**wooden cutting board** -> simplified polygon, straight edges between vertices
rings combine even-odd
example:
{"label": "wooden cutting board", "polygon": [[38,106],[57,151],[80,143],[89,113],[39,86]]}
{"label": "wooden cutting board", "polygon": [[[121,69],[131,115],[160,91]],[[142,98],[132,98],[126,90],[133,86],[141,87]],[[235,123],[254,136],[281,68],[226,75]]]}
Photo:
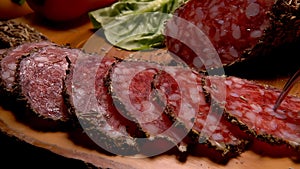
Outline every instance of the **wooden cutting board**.
{"label": "wooden cutting board", "polygon": [[[289,158],[285,157],[277,157],[263,156],[249,150],[241,154],[239,157],[231,159],[227,164],[219,164],[207,158],[191,155],[188,156],[186,161],[181,162],[177,159],[175,154],[167,154],[161,155],[151,158],[133,158],[118,156],[111,156],[95,149],[80,145],[70,138],[71,133],[66,131],[49,132],[34,130],[24,123],[17,120],[13,112],[0,107],[0,129],[4,132],[28,143],[51,151],[57,154],[70,158],[78,159],[102,168],[114,168],[131,169],[135,168],[144,169],[157,168],[172,169],[176,168],[185,169],[194,169],[198,168],[211,169],[294,169],[300,168],[300,163],[295,162]],[[16,21],[26,23],[35,28],[47,36],[54,42],[61,44],[69,44],[73,47],[82,47],[85,42],[93,33],[91,24],[87,18],[83,18],[75,22],[57,24],[46,22],[37,17],[33,14],[20,18],[15,19]],[[283,77],[285,78],[270,80],[260,80],[260,82],[273,85],[277,87],[282,87],[288,77]],[[300,93],[300,87],[298,83],[293,89],[292,93],[296,94]]]}

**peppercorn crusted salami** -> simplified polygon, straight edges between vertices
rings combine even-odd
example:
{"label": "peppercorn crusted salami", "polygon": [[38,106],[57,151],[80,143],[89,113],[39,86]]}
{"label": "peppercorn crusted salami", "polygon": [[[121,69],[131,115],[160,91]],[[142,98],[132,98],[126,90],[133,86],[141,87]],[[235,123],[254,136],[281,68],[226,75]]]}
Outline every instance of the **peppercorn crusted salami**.
{"label": "peppercorn crusted salami", "polygon": [[[206,84],[205,88],[210,94],[213,100],[225,108],[225,114],[231,122],[240,126],[240,128],[255,136],[255,137],[271,144],[281,144],[285,143],[299,151],[300,135],[300,118],[299,114],[300,110],[300,97],[288,96],[275,112],[273,109],[275,102],[280,93],[280,90],[243,79],[234,77],[208,76],[206,79]],[[225,85],[227,90],[219,90],[220,85]],[[220,97],[226,97],[225,102],[221,103]]]}
{"label": "peppercorn crusted salami", "polygon": [[[273,49],[285,44],[296,42],[299,36],[298,29],[300,23],[299,19],[299,5],[298,1],[280,0],[277,1],[273,0],[256,0],[252,1],[246,0],[239,0],[235,1],[227,0],[216,0],[212,1],[208,0],[201,1],[197,0],[190,0],[176,11],[174,17],[166,25],[166,44],[169,50],[187,62],[187,64],[199,70],[223,66],[214,64],[216,56],[210,56],[210,46],[207,46],[207,38],[217,52],[223,65],[230,65],[236,61],[240,61],[246,58],[259,57],[268,55]],[[199,36],[199,32],[204,35]]]}
{"label": "peppercorn crusted salami", "polygon": [[67,78],[66,82],[72,84],[65,84],[72,87],[68,91],[68,95],[70,96],[69,101],[73,108],[73,112],[75,113],[85,132],[90,138],[102,148],[112,153],[120,155],[130,155],[135,154],[140,150],[136,143],[135,137],[144,137],[144,133],[140,129],[138,124],[123,117],[115,107],[112,99],[109,93],[109,89],[107,85],[107,77],[117,60],[111,57],[102,57],[99,55],[94,55],[86,56],[78,58]]}
{"label": "peppercorn crusted salami", "polygon": [[[152,84],[155,76],[160,70],[160,65],[153,63],[138,61],[123,61],[115,66],[110,77],[112,82],[111,87],[113,97],[117,103],[116,105],[122,105],[118,110],[125,116],[133,117],[141,126],[141,127],[148,135],[149,139],[139,139],[138,141],[142,148],[141,153],[149,155],[155,155],[166,151],[178,145],[180,151],[185,151],[186,148],[180,143],[187,134],[188,133],[184,125],[175,121],[172,121],[168,114],[165,102],[163,98],[159,97],[162,93],[157,93],[157,91],[153,90]],[[154,148],[150,149],[145,145],[150,145]]]}
{"label": "peppercorn crusted salami", "polygon": [[83,52],[78,49],[71,49],[66,47],[54,46],[48,46],[40,49],[35,52],[32,52],[29,56],[22,59],[19,64],[18,75],[18,86],[19,98],[27,103],[29,108],[40,116],[48,119],[65,121],[69,119],[69,114],[64,103],[64,99],[62,94],[63,88],[63,79],[65,78],[67,69],[69,64],[66,58],[74,62],[79,54]]}
{"label": "peppercorn crusted salami", "polygon": [[246,138],[241,137],[236,133],[242,133],[238,130],[232,131],[233,127],[223,117],[223,109],[218,109],[212,104],[206,102],[206,98],[202,88],[202,79],[203,75],[189,69],[174,67],[169,67],[165,69],[168,73],[164,71],[158,75],[155,81],[156,82],[154,86],[166,94],[167,105],[173,114],[174,118],[176,118],[180,121],[184,122],[189,129],[191,129],[191,134],[192,138],[189,143],[195,146],[201,144],[201,148],[198,153],[207,156],[211,156],[211,154],[203,154],[204,145],[207,145],[211,149],[218,150],[214,153],[220,152],[222,158],[227,159],[231,156],[239,154],[244,149]]}
{"label": "peppercorn crusted salami", "polygon": [[48,41],[42,41],[40,42],[28,42],[18,46],[7,49],[7,51],[3,53],[3,57],[0,64],[0,72],[1,76],[0,81],[1,88],[8,94],[12,94],[15,92],[14,89],[17,85],[16,78],[16,73],[18,65],[21,59],[32,52],[46,46],[54,45],[55,44]]}

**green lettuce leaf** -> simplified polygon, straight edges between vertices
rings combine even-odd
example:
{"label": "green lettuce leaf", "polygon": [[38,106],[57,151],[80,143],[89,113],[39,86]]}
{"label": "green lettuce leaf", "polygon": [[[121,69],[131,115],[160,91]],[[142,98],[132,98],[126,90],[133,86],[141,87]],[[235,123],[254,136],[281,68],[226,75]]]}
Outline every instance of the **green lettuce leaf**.
{"label": "green lettuce leaf", "polygon": [[106,39],[112,44],[120,48],[128,50],[143,50],[150,49],[156,47],[160,47],[164,46],[164,38],[163,34],[164,24],[166,20],[172,17],[172,13],[180,6],[188,0],[120,0],[111,6],[93,11],[89,12],[89,16],[92,23],[95,29],[103,29]]}

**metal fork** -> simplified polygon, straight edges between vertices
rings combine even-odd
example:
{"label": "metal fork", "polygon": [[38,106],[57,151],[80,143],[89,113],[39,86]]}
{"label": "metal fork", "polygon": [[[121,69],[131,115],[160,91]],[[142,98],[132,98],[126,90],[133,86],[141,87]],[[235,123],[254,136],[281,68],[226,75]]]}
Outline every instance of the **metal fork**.
{"label": "metal fork", "polygon": [[275,112],[280,105],[289,92],[297,81],[300,80],[300,68],[287,82],[283,88],[282,91],[277,99],[273,108],[273,109]]}

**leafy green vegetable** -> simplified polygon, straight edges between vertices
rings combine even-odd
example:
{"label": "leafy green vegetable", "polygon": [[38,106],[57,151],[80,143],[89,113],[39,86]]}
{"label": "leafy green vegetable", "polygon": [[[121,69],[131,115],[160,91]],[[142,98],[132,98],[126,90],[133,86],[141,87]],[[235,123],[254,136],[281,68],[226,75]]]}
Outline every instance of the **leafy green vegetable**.
{"label": "leafy green vegetable", "polygon": [[18,4],[19,5],[23,5],[26,1],[27,0],[10,0],[13,2]]}
{"label": "leafy green vegetable", "polygon": [[90,19],[93,24],[94,28],[98,29],[102,28],[104,32],[106,38],[110,43],[123,49],[130,50],[139,50],[150,49],[154,47],[164,46],[164,37],[162,33],[164,26],[165,21],[171,17],[173,12],[181,5],[188,0],[120,0],[111,6],[93,11],[89,12]]}

